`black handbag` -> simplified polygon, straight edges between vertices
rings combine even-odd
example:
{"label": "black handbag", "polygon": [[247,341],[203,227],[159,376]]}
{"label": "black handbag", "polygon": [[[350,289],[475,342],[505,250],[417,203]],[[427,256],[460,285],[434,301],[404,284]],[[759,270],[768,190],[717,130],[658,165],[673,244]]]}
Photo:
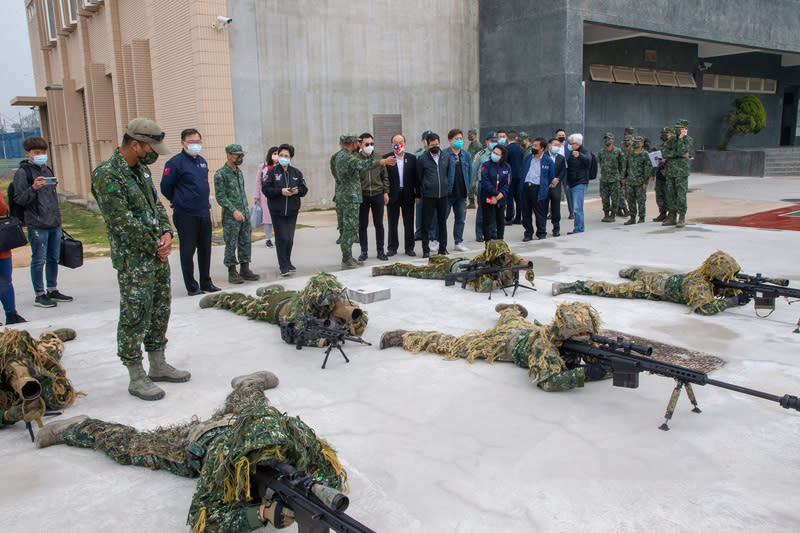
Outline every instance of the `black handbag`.
{"label": "black handbag", "polygon": [[83,265],[83,247],[82,242],[74,238],[62,228],[61,252],[60,253],[59,265],[60,265],[70,268],[76,268]]}
{"label": "black handbag", "polygon": [[7,251],[26,245],[28,242],[22,229],[22,224],[19,218],[11,216],[10,217],[0,218],[0,252]]}

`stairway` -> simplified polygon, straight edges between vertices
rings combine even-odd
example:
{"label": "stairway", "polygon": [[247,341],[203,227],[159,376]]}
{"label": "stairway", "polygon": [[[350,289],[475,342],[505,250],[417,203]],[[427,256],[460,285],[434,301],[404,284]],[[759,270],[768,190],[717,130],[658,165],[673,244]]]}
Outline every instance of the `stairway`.
{"label": "stairway", "polygon": [[773,148],[761,149],[765,154],[765,163],[764,176],[770,177],[783,176],[800,176],[800,147],[783,147],[779,148]]}

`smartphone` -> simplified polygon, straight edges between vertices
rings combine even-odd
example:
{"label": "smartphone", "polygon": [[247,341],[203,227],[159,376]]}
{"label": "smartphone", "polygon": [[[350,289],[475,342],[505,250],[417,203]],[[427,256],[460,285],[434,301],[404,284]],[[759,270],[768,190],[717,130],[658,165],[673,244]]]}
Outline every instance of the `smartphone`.
{"label": "smartphone", "polygon": [[57,184],[57,178],[55,177],[48,177],[42,176],[42,179],[49,185],[53,185]]}

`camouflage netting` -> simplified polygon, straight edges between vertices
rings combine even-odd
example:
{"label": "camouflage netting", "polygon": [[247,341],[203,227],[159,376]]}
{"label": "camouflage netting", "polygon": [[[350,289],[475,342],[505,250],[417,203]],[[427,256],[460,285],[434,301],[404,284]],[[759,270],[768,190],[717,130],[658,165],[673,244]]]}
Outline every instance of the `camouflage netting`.
{"label": "camouflage netting", "polygon": [[[422,279],[444,279],[445,274],[461,272],[460,266],[472,262],[488,262],[492,266],[508,266],[525,265],[529,261],[513,253],[503,240],[492,240],[487,242],[483,251],[472,259],[462,258],[452,258],[442,255],[436,255],[429,257],[427,265],[415,265],[408,263],[398,263],[373,267],[372,272],[373,276],[389,275],[410,277]],[[497,282],[492,280],[490,276],[482,276],[468,283],[475,292],[487,292],[491,290],[500,288]],[[515,272],[502,272],[501,280],[504,286],[509,286],[514,283]],[[525,271],[525,277],[533,286],[534,274],[533,269]]]}
{"label": "camouflage netting", "polygon": [[[363,311],[362,317],[354,321],[347,317],[346,310],[359,307],[347,298],[344,286],[331,274],[320,272],[310,278],[305,288],[300,291],[288,291],[278,284],[258,289],[256,297],[238,293],[222,293],[215,307],[229,310],[252,319],[278,324],[285,321],[296,321],[297,316],[310,315],[318,318],[331,319],[333,327],[349,330],[352,335],[361,337],[365,329],[368,321],[367,311]],[[297,327],[303,327],[298,322]]]}
{"label": "camouflage netting", "polygon": [[582,384],[582,375],[578,377],[578,372],[566,369],[558,349],[564,340],[588,335],[599,331],[600,321],[598,313],[586,303],[565,303],[558,306],[553,322],[548,325],[537,325],[526,320],[517,306],[501,309],[499,319],[495,327],[485,331],[473,331],[458,337],[438,332],[426,331],[409,331],[402,335],[403,348],[414,353],[425,351],[442,355],[448,360],[463,358],[471,363],[478,359],[484,359],[488,362],[501,361],[513,362],[519,366],[528,369],[532,381],[547,391],[564,390]]}
{"label": "camouflage netting", "polygon": [[[735,274],[742,269],[734,258],[721,251],[716,251],[708,257],[700,267],[686,274],[682,287],[686,302],[693,311],[715,300],[715,294],[713,280],[730,281],[735,279]],[[732,296],[741,291],[735,290],[727,290],[724,296]]]}

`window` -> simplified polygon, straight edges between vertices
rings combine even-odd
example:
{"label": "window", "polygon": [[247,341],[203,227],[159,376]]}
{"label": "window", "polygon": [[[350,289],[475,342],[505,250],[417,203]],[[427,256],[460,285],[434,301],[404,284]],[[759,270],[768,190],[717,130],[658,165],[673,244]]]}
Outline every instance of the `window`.
{"label": "window", "polygon": [[54,0],[46,0],[46,22],[47,28],[48,38],[51,43],[56,43],[56,31],[55,12],[53,4]]}
{"label": "window", "polygon": [[78,6],[77,4],[78,0],[67,0],[68,14],[68,19],[71,24],[77,24],[77,20]]}
{"label": "window", "polygon": [[658,86],[688,88],[696,88],[697,86],[693,75],[688,72],[656,71],[657,70],[595,64],[589,66],[591,81],[612,82],[636,85]]}
{"label": "window", "polygon": [[703,90],[713,91],[734,92],[746,92],[766,94],[775,94],[777,87],[777,81],[772,79],[754,78],[735,76],[708,74],[704,74],[703,79]]}

